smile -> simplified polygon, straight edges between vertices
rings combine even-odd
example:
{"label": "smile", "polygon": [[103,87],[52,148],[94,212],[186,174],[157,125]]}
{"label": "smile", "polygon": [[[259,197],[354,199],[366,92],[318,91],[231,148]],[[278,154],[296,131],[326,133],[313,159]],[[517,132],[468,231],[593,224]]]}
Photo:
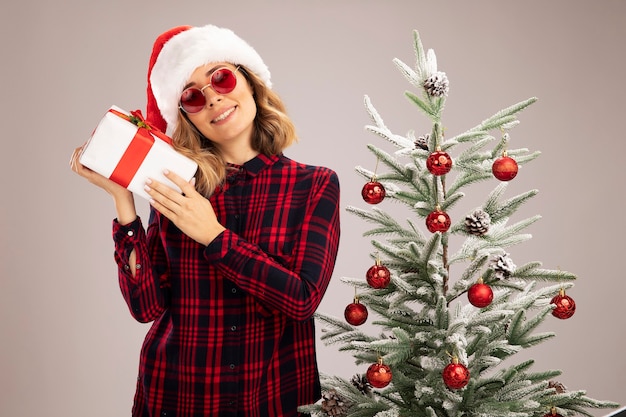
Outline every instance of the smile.
{"label": "smile", "polygon": [[225,119],[229,116],[235,111],[236,107],[234,107],[230,109],[219,115],[219,116],[212,120],[213,123],[219,122]]}

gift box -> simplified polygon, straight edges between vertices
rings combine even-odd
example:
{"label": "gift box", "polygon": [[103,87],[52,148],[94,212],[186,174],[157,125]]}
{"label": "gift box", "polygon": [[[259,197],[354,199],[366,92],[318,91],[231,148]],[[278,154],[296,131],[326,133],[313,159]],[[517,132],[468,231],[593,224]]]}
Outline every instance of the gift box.
{"label": "gift box", "polygon": [[144,189],[147,178],[151,178],[168,185],[179,192],[182,192],[175,184],[165,177],[163,173],[166,169],[179,175],[187,181],[191,180],[197,169],[197,164],[192,160],[174,150],[171,139],[157,129],[152,127],[144,120],[139,111],[127,112],[113,105],[106,113],[99,123],[85,146],[79,159],[81,164],[127,188],[134,193],[146,199],[151,199]]}

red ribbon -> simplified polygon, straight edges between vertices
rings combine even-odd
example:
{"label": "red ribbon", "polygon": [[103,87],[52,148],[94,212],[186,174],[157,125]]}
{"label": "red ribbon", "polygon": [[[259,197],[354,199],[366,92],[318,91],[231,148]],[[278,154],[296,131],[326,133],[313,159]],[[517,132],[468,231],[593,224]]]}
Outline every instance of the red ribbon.
{"label": "red ribbon", "polygon": [[108,111],[130,122],[137,125],[138,129],[130,143],[109,178],[115,182],[127,188],[155,142],[154,136],[158,137],[162,140],[171,145],[173,140],[146,122],[139,110],[131,111],[131,116],[118,111],[113,108]]}

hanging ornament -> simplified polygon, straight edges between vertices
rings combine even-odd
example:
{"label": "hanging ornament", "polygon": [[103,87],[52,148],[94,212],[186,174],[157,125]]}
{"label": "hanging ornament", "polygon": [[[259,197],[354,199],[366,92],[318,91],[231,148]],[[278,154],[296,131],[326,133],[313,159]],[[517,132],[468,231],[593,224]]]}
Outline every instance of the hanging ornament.
{"label": "hanging ornament", "polygon": [[482,278],[479,278],[477,282],[470,287],[468,291],[468,298],[470,303],[476,307],[481,308],[488,307],[486,306],[490,305],[493,299],[493,292],[490,286],[484,283]]}
{"label": "hanging ornament", "polygon": [[516,161],[512,158],[506,155],[508,154],[504,150],[502,156],[498,158],[493,162],[492,169],[492,173],[498,180],[503,181],[509,181],[513,179],[517,175],[518,171],[518,165]]}
{"label": "hanging ornament", "polygon": [[382,358],[378,357],[378,362],[369,366],[366,373],[366,377],[368,381],[373,387],[378,388],[383,388],[387,386],[390,382],[392,378],[392,372],[389,366],[384,364]]}
{"label": "hanging ornament", "polygon": [[544,415],[543,417],[562,417],[561,415],[556,412],[556,408],[555,407],[551,407],[551,409],[550,413]]}
{"label": "hanging ornament", "polygon": [[384,199],[386,195],[386,191],[384,187],[381,183],[376,180],[376,171],[377,173],[379,159],[377,158],[375,170],[371,180],[364,185],[361,192],[362,198],[369,204],[378,204]]}
{"label": "hanging ornament", "polygon": [[442,373],[443,380],[446,386],[451,389],[460,389],[466,386],[470,378],[470,374],[468,369],[464,365],[460,363],[456,356],[452,358],[452,362],[445,367]]}
{"label": "hanging ornament", "polygon": [[357,326],[361,325],[366,322],[368,315],[368,311],[365,305],[361,304],[357,296],[355,295],[353,303],[349,304],[344,311],[344,316],[347,322],[352,325]]}
{"label": "hanging ornament", "polygon": [[384,199],[386,195],[386,191],[383,185],[379,182],[375,180],[374,176],[371,181],[368,182],[363,186],[361,194],[365,202],[372,204],[378,204]]}
{"label": "hanging ornament", "polygon": [[430,173],[436,176],[446,175],[452,168],[452,159],[447,153],[442,151],[438,147],[437,151],[430,154],[426,161],[426,166]]}
{"label": "hanging ornament", "polygon": [[560,319],[567,319],[571,317],[575,312],[576,306],[574,300],[570,297],[566,295],[564,289],[559,290],[559,294],[552,298],[550,303],[557,305],[552,311],[552,315]]}
{"label": "hanging ornament", "polygon": [[389,285],[390,281],[390,272],[388,268],[382,265],[381,261],[377,257],[375,265],[371,266],[368,270],[366,274],[366,278],[367,282],[372,288],[379,289],[384,289]]}
{"label": "hanging ornament", "polygon": [[438,205],[435,210],[428,215],[426,219],[426,226],[430,232],[434,233],[437,232],[446,232],[449,228],[451,224],[451,220],[447,213],[441,210]]}

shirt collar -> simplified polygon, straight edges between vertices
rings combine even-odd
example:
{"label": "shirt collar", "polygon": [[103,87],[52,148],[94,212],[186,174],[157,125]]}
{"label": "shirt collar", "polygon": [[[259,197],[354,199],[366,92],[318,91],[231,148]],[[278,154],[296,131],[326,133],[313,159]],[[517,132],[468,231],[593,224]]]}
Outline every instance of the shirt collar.
{"label": "shirt collar", "polygon": [[277,162],[281,158],[282,154],[268,156],[260,153],[256,156],[242,165],[227,163],[227,168],[232,172],[236,172],[245,171],[250,177],[254,177],[260,173],[264,169],[271,166]]}

